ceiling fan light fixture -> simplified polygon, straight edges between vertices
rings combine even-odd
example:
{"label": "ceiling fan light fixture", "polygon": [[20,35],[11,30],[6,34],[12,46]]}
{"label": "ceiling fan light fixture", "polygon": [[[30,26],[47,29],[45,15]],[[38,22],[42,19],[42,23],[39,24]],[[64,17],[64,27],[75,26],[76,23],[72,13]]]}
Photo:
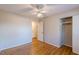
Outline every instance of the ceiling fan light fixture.
{"label": "ceiling fan light fixture", "polygon": [[47,12],[43,10],[42,12],[41,10],[41,13],[45,13]]}
{"label": "ceiling fan light fixture", "polygon": [[39,13],[38,12],[37,17],[43,17],[43,14]]}
{"label": "ceiling fan light fixture", "polygon": [[42,9],[46,6],[42,4],[32,4],[30,5],[34,8],[33,12],[35,13],[32,14],[40,18],[44,17],[44,14],[46,14],[46,10],[44,10]]}

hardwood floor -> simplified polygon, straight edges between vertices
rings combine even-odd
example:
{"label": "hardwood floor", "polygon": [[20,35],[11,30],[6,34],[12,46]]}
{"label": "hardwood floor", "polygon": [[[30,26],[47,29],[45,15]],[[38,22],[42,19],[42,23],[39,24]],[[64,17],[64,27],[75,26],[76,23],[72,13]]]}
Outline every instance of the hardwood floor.
{"label": "hardwood floor", "polygon": [[2,51],[1,51],[0,55],[30,55],[31,53],[31,47],[32,43],[27,43],[29,44],[25,44],[17,47],[6,49]]}
{"label": "hardwood floor", "polygon": [[76,55],[72,52],[72,48],[71,47],[63,46],[60,48],[58,48],[54,46],[48,44],[37,40],[35,38],[33,41],[33,47],[32,51],[33,53],[31,54],[42,55]]}
{"label": "hardwood floor", "polygon": [[62,48],[58,48],[54,46],[48,44],[37,40],[38,39],[33,39],[33,42],[31,43],[20,46],[17,47],[4,50],[0,53],[2,55],[77,55],[72,52],[72,48],[65,46],[60,47]]}

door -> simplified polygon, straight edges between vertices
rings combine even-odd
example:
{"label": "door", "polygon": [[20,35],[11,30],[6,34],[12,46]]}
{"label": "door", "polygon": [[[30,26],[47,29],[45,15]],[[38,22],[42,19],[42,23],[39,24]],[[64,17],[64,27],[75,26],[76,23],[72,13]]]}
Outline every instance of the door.
{"label": "door", "polygon": [[79,54],[79,15],[75,15],[74,17],[73,15],[73,38],[72,36],[73,40],[73,52]]}
{"label": "door", "polygon": [[43,22],[41,20],[38,24],[38,40],[43,41]]}

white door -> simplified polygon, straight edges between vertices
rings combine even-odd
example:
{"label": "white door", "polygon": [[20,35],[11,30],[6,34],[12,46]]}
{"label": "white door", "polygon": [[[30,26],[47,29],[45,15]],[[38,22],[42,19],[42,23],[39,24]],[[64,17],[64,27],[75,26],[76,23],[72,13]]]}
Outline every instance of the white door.
{"label": "white door", "polygon": [[38,40],[43,41],[43,22],[41,20],[38,24]]}
{"label": "white door", "polygon": [[73,52],[79,54],[79,15],[75,15],[74,17],[73,15],[73,38],[72,36],[73,40]]}

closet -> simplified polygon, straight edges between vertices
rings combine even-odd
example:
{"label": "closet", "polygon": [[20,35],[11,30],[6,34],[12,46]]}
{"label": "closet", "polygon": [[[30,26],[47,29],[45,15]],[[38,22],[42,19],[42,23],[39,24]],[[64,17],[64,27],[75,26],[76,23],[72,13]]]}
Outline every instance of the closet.
{"label": "closet", "polygon": [[63,18],[62,21],[62,41],[63,39],[62,43],[63,41],[63,45],[67,46],[72,47],[72,17],[66,17],[68,18]]}

